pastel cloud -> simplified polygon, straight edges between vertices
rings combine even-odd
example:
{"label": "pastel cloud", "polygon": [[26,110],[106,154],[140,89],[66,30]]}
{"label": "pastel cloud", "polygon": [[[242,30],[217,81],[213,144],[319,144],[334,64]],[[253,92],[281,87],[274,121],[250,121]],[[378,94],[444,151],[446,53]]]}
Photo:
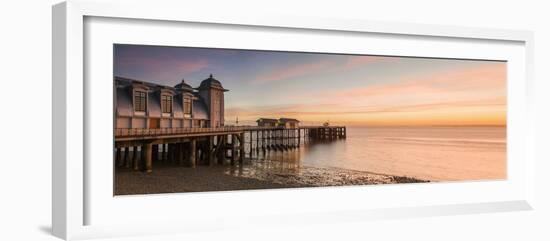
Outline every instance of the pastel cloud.
{"label": "pastel cloud", "polygon": [[276,65],[271,68],[267,71],[261,73],[253,79],[253,82],[260,84],[273,81],[284,80],[301,77],[322,74],[325,72],[344,72],[353,69],[366,66],[366,65],[392,59],[388,57],[368,56],[344,56],[344,62],[337,61],[341,59],[318,59],[298,64],[293,63]]}
{"label": "pastel cloud", "polygon": [[504,125],[506,120],[506,63],[495,63],[443,71],[436,73],[432,72],[413,76],[401,76],[399,80],[391,84],[385,83],[375,84],[360,88],[353,88],[338,90],[324,90],[292,97],[295,102],[301,104],[250,107],[246,109],[228,110],[228,116],[238,115],[242,119],[253,119],[259,117],[275,117],[286,116],[313,122],[323,121],[328,119],[346,124],[373,125],[426,124],[463,124]]}
{"label": "pastel cloud", "polygon": [[339,92],[340,93],[334,93],[340,97],[370,96],[373,95],[385,95],[392,94],[397,95],[415,93],[419,93],[415,91],[442,92],[447,95],[449,91],[459,91],[475,89],[505,89],[506,71],[505,65],[501,64],[494,64],[455,70],[438,73],[430,73],[419,76],[404,76],[400,77],[400,81],[392,84],[388,84],[384,83],[362,88],[356,88]]}
{"label": "pastel cloud", "polygon": [[211,64],[207,58],[188,56],[181,56],[176,54],[172,51],[160,51],[156,52],[152,51],[135,51],[127,46],[121,46],[119,50],[115,52],[115,66],[116,74],[122,75],[125,77],[140,79],[148,81],[166,82],[167,81],[173,84],[188,75],[208,68]]}
{"label": "pastel cloud", "polygon": [[316,62],[311,62],[300,64],[293,65],[282,67],[276,67],[276,68],[261,74],[254,79],[254,83],[263,83],[267,82],[287,79],[291,78],[300,77],[310,74],[313,72],[319,71],[329,66],[330,62],[328,61],[314,61]]}
{"label": "pastel cloud", "polygon": [[160,61],[158,59],[150,58],[137,58],[131,59],[123,58],[119,63],[121,67],[135,67],[144,68],[148,70],[163,69],[177,69],[177,70],[187,74],[195,72],[205,68],[208,66],[208,61],[204,59],[193,60],[187,59],[175,59]]}
{"label": "pastel cloud", "polygon": [[347,60],[343,66],[343,69],[351,69],[364,66],[368,64],[376,63],[384,61],[388,61],[391,59],[398,59],[396,58],[387,57],[375,56],[348,56]]}

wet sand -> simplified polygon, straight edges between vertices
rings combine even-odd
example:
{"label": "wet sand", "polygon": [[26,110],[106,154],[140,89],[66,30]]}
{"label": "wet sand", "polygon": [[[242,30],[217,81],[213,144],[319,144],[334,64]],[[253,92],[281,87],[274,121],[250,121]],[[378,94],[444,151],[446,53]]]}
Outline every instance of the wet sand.
{"label": "wet sand", "polygon": [[334,168],[323,168],[291,165],[287,163],[261,162],[256,162],[238,166],[201,166],[194,168],[190,168],[171,165],[156,165],[152,173],[137,172],[126,169],[120,169],[116,171],[115,180],[115,195],[194,192],[265,189],[309,187],[360,185],[427,182],[418,179],[365,172]]}

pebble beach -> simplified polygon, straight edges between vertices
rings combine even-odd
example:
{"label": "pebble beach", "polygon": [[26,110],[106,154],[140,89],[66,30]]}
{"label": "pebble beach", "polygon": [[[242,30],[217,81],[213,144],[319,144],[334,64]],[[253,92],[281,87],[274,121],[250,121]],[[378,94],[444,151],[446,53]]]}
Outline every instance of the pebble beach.
{"label": "pebble beach", "polygon": [[230,166],[202,166],[191,168],[172,165],[157,165],[152,173],[138,172],[124,169],[116,170],[115,181],[115,195],[123,195],[192,192],[223,191],[266,189],[313,187],[384,184],[428,182],[413,178],[334,168],[299,166],[286,163],[266,162],[255,162],[242,165]]}

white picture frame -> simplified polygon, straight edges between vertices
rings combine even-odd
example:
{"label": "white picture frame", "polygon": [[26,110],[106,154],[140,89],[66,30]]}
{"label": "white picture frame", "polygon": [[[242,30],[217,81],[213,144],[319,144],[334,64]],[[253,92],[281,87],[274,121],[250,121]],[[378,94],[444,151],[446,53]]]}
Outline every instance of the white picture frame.
{"label": "white picture frame", "polygon": [[[398,23],[361,21],[342,19],[305,18],[251,13],[247,16],[237,15],[212,15],[177,2],[162,3],[154,2],[101,2],[73,0],[53,6],[53,112],[52,223],[54,235],[64,239],[71,239],[182,232],[225,228],[240,222],[253,222],[255,226],[278,222],[288,225],[307,221],[313,223],[392,218],[523,210],[532,210],[534,188],[534,144],[531,94],[533,50],[533,34],[528,31],[504,30]],[[87,59],[88,48],[86,35],[100,33],[91,39],[97,42],[114,40],[101,38],[105,32],[99,27],[91,30],[86,28],[86,19],[105,19],[114,19],[133,24],[144,24],[151,21],[149,28],[153,29],[163,24],[206,24],[202,27],[222,27],[224,31],[251,28],[251,34],[273,31],[283,35],[285,31],[298,31],[302,34],[330,35],[367,34],[390,36],[394,38],[421,38],[427,41],[446,41],[465,46],[471,42],[473,48],[493,49],[495,58],[508,58],[516,68],[510,72],[509,89],[509,130],[508,143],[511,174],[508,180],[496,182],[479,182],[395,185],[363,187],[327,188],[293,190],[274,190],[243,192],[225,192],[201,194],[152,195],[148,197],[140,196],[118,199],[109,204],[109,197],[95,198],[105,184],[92,185],[90,180],[98,180],[87,172],[97,166],[85,160],[90,153],[85,141],[90,132],[86,124],[92,110],[85,100],[89,90],[98,87],[86,82],[86,68],[95,68],[94,61]],[[404,202],[372,198],[372,207],[361,208],[357,202],[351,201],[342,208],[334,206],[324,206],[322,201],[315,205],[304,206],[297,211],[283,204],[268,210],[253,206],[237,213],[223,210],[212,210],[208,212],[191,212],[186,207],[200,205],[207,207],[214,200],[224,199],[236,205],[243,205],[242,200],[254,200],[265,203],[274,202],[289,196],[303,201],[314,198],[322,200],[336,191],[340,197],[354,197],[365,198],[365,189],[383,195],[419,194],[433,199],[436,191],[452,190],[460,193],[483,192],[488,190],[493,198],[473,197],[456,198],[451,195],[438,201],[414,199]],[[167,206],[171,209],[155,208],[130,217],[130,211],[145,205]],[[154,44],[178,44],[177,39],[172,42],[163,40],[147,40]],[[498,53],[499,48],[506,48],[494,43],[513,46],[506,50],[510,55]],[[463,57],[484,57],[473,53],[464,53]],[[113,214],[113,222],[106,223],[105,218]],[[139,43],[146,41],[138,36],[132,36]],[[257,45],[256,49],[269,48],[269,45]],[[90,223],[90,216],[102,217]],[[221,45],[213,40],[209,47]],[[186,217],[182,219],[178,213],[186,212]],[[112,23],[108,21],[100,21],[99,25]],[[90,209],[90,202],[103,204],[94,205]],[[337,205],[343,199],[334,199]],[[136,226],[130,219],[143,226]],[[117,28],[124,28],[125,24],[120,24]],[[444,43],[439,48],[446,48]]]}

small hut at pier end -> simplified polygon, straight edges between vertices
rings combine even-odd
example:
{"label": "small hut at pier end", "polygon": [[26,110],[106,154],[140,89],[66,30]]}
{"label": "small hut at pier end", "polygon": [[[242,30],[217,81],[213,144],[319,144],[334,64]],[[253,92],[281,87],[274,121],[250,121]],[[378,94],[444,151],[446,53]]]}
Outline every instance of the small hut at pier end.
{"label": "small hut at pier end", "polygon": [[267,118],[261,118],[256,121],[258,125],[258,126],[263,127],[276,127],[278,125],[278,121],[277,119]]}
{"label": "small hut at pier end", "polygon": [[297,119],[289,118],[281,118],[277,119],[267,118],[261,118],[256,121],[258,124],[258,126],[265,127],[275,127],[294,128],[298,128],[299,126],[299,122]]}
{"label": "small hut at pier end", "polygon": [[289,118],[280,118],[279,121],[279,126],[281,126],[287,128],[298,128],[299,126],[299,121],[297,119]]}

